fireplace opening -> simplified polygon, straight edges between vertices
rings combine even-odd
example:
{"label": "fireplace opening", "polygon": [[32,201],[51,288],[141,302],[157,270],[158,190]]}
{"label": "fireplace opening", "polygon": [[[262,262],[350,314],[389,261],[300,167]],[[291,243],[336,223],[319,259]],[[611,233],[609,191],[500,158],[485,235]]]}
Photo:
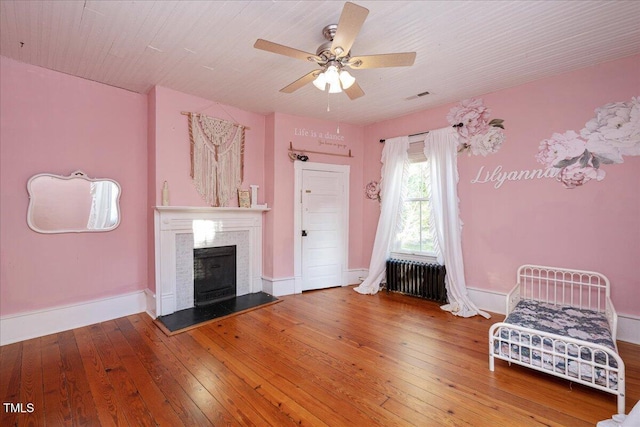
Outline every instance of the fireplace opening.
{"label": "fireplace opening", "polygon": [[194,249],[194,306],[198,307],[235,297],[237,292],[236,273],[236,245],[231,246],[226,246]]}

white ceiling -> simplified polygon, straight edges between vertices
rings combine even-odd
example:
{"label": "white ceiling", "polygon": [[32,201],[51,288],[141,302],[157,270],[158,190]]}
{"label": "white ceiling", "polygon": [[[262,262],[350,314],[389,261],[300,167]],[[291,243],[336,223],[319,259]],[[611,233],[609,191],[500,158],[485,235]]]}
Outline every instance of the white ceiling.
{"label": "white ceiling", "polygon": [[[261,38],[313,53],[324,40],[321,31],[324,26],[337,22],[344,3],[336,1],[75,1],[0,0],[0,55],[139,93],[147,93],[155,84],[250,111],[266,114],[274,111],[297,115],[364,125],[599,63],[640,53],[640,1],[355,1],[371,11],[352,48],[352,56],[417,51],[416,63],[411,67],[374,69],[351,71],[367,95],[351,102],[345,94],[330,95],[331,111],[327,112],[328,95],[309,85],[292,94],[279,93],[280,89],[314,69],[314,64],[254,49],[256,39]],[[425,91],[432,94],[419,98],[414,95]]]}

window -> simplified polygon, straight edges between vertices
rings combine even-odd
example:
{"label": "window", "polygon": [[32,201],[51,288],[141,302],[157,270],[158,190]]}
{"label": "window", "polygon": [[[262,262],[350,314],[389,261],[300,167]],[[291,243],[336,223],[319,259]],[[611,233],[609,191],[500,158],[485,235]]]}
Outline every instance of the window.
{"label": "window", "polygon": [[433,237],[430,232],[431,212],[427,191],[427,185],[429,178],[427,162],[422,151],[423,141],[411,144],[409,151],[409,164],[403,177],[403,184],[405,192],[401,208],[401,217],[403,221],[401,228],[396,237],[394,252],[401,256],[409,254],[421,256],[435,256],[435,247]]}

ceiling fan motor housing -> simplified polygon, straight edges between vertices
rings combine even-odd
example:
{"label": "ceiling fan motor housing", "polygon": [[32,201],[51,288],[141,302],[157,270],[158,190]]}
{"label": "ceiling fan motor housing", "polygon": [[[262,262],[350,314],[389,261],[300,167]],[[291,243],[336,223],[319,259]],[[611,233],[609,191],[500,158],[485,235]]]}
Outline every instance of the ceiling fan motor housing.
{"label": "ceiling fan motor housing", "polygon": [[326,26],[325,26],[322,31],[323,36],[329,41],[332,42],[337,31],[338,25],[336,24],[331,24]]}

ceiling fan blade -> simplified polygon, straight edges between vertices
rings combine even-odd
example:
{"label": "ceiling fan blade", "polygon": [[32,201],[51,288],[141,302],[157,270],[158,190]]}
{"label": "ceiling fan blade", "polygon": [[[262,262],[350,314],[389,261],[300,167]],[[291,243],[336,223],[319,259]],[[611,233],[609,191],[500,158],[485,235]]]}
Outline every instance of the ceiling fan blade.
{"label": "ceiling fan blade", "polygon": [[306,61],[312,61],[316,62],[320,60],[320,58],[313,54],[289,47],[265,40],[259,39],[254,43],[254,48],[255,48],[282,55]]}
{"label": "ceiling fan blade", "polygon": [[280,90],[280,92],[287,93],[291,93],[299,89],[305,85],[313,81],[317,76],[320,70],[314,70],[307,74],[285,87]]}
{"label": "ceiling fan blade", "polygon": [[355,82],[347,89],[344,89],[344,91],[351,100],[354,100],[364,95],[365,94],[364,92],[358,84],[359,83]]}
{"label": "ceiling fan blade", "polygon": [[364,69],[388,67],[410,66],[413,65],[416,57],[416,52],[408,52],[404,53],[382,54],[376,55],[358,56],[350,58],[348,65],[352,68],[357,69]]}
{"label": "ceiling fan blade", "polygon": [[[350,2],[346,2],[339,20],[336,32],[333,39],[331,50],[338,59],[348,54],[370,10]],[[340,49],[336,53],[336,47]]]}

